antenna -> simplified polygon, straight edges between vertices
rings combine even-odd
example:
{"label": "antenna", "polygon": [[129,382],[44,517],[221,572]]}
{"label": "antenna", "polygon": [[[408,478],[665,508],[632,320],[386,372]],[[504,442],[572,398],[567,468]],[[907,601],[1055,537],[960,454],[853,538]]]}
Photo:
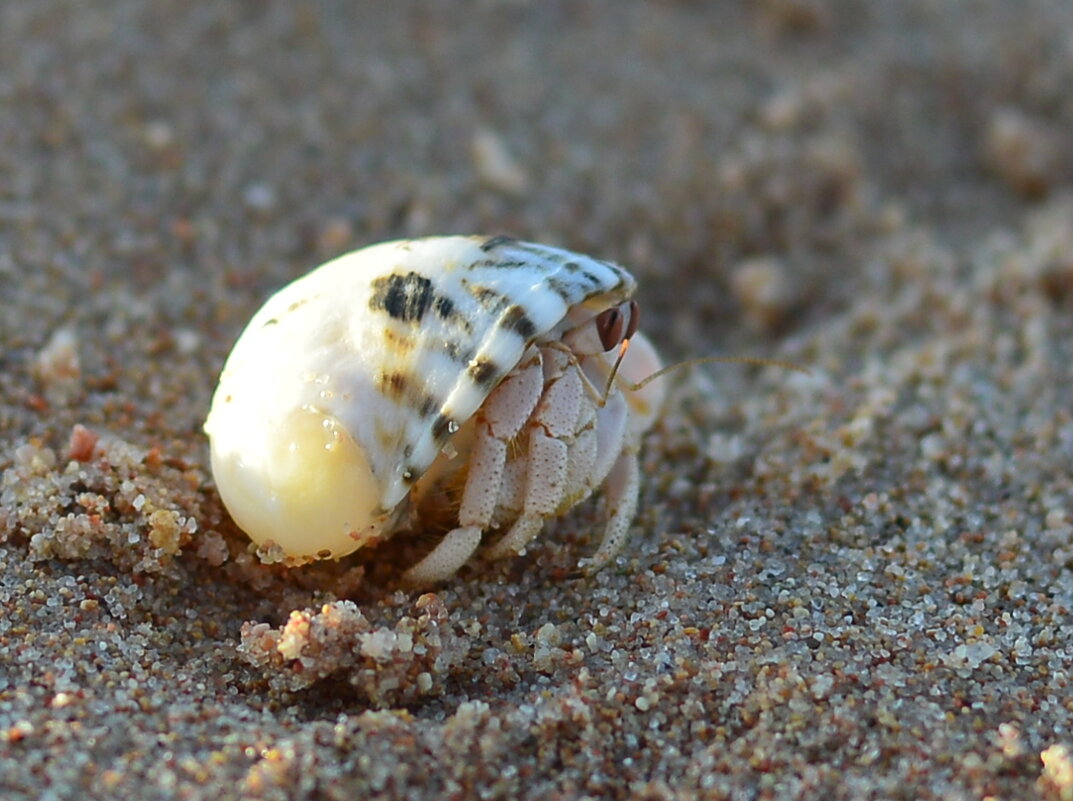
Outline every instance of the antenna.
{"label": "antenna", "polygon": [[[636,383],[624,382],[630,391],[638,391],[653,381],[677,369],[703,364],[714,363],[739,363],[760,366],[767,366],[778,367],[798,372],[807,375],[813,375],[809,369],[793,363],[779,360],[761,358],[730,356],[711,356],[689,359],[669,365],[653,373]],[[629,340],[623,340],[620,349],[619,354],[614,363],[603,396],[605,401],[612,384],[617,378],[620,365],[628,348]]]}

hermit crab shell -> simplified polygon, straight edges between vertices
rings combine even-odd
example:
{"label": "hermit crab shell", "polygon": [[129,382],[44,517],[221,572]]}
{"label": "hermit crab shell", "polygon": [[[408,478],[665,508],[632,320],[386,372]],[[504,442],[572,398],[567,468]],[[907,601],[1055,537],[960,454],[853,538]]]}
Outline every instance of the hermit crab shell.
{"label": "hermit crab shell", "polygon": [[251,319],[224,366],[205,427],[211,443],[212,470],[221,497],[238,525],[256,542],[274,541],[291,557],[337,557],[391,535],[408,493],[456,432],[515,367],[531,343],[557,340],[580,319],[627,300],[636,289],[632,276],[616,265],[562,249],[497,237],[452,236],[382,243],[347,254],[318,268],[279,291]]}

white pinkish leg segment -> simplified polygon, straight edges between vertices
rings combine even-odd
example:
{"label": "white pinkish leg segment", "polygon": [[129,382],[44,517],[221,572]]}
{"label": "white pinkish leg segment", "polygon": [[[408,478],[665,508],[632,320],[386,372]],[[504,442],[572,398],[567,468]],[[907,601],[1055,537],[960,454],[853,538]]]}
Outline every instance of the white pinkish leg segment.
{"label": "white pinkish leg segment", "polygon": [[601,482],[596,479],[595,469],[598,451],[597,422],[597,410],[590,404],[583,404],[581,408],[574,440],[569,446],[567,488],[560,506],[560,514],[564,512],[589,496]]}
{"label": "white pinkish leg segment", "polygon": [[502,382],[494,391],[490,399],[478,414],[485,420],[493,436],[501,440],[506,441],[518,435],[527,422],[541,398],[544,389],[543,368],[543,359],[540,351],[536,350],[517,371]]}
{"label": "white pinkish leg segment", "polygon": [[540,429],[535,429],[530,436],[528,459],[528,474],[523,512],[503,538],[492,547],[488,555],[494,559],[520,552],[540,532],[546,519],[554,516],[565,489],[568,470],[568,445],[561,440],[550,437]]}
{"label": "white pinkish leg segment", "polygon": [[538,352],[529,365],[507,379],[492,393],[483,411],[478,413],[476,440],[470,461],[470,467],[459,512],[459,523],[463,526],[476,525],[486,529],[491,522],[499,496],[509,442],[519,434],[540,398],[543,383],[541,359]]}
{"label": "white pinkish leg segment", "polygon": [[589,559],[581,561],[581,566],[589,572],[594,572],[600,570],[619,554],[629,538],[629,529],[636,511],[640,486],[639,469],[636,454],[625,449],[620,454],[606,481],[606,501],[609,516],[601,542],[595,554]]}
{"label": "white pinkish leg segment", "polygon": [[556,362],[564,364],[565,372],[553,377],[534,413],[530,432],[526,492],[522,514],[503,538],[492,547],[489,555],[494,559],[520,552],[541,531],[545,520],[556,515],[568,486],[570,445],[575,433],[584,390],[578,370],[565,359],[565,355],[554,351],[545,361],[545,367]]}
{"label": "white pinkish leg segment", "polygon": [[509,441],[521,431],[541,396],[543,373],[540,355],[538,351],[527,365],[504,381],[490,396],[482,412],[478,413],[476,437],[470,457],[470,466],[458,515],[459,528],[450,531],[430,553],[405,573],[404,580],[413,584],[430,584],[453,575],[470,557],[481,541],[482,532],[490,526],[501,491]]}
{"label": "white pinkish leg segment", "polygon": [[599,486],[610,473],[617,458],[622,449],[627,432],[627,423],[628,411],[626,402],[621,394],[615,394],[609,398],[606,404],[596,412],[597,421],[596,432],[597,437],[596,460],[592,470],[594,486]]}
{"label": "white pinkish leg segment", "polygon": [[406,583],[414,585],[426,585],[440,581],[456,573],[470,558],[480,543],[482,536],[482,529],[478,526],[454,528],[443,538],[431,552],[404,573],[403,579]]}

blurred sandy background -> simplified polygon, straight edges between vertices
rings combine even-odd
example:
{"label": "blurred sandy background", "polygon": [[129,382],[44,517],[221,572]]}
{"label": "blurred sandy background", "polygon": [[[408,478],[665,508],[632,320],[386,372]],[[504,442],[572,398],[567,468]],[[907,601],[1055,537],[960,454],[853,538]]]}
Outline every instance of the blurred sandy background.
{"label": "blurred sandy background", "polygon": [[[4,799],[708,798],[1073,798],[1073,418],[1073,5],[1065,0],[654,2],[76,2],[3,0],[0,18],[0,794]],[[642,509],[624,559],[594,579],[570,578],[600,531],[597,505],[580,508],[516,561],[474,565],[430,596],[396,590],[390,553],[292,572],[258,564],[222,511],[211,482],[201,426],[220,365],[243,324],[271,291],[329,257],[376,240],[447,232],[516,234],[621,261],[638,277],[646,331],[669,360],[714,353],[789,358],[813,374],[723,365],[679,374],[664,419],[647,441]]]}

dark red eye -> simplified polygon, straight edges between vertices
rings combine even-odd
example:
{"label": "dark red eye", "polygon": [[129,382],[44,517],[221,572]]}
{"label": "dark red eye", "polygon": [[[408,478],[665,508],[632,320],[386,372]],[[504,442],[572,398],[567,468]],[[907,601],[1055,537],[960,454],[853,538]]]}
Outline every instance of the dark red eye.
{"label": "dark red eye", "polygon": [[597,315],[595,322],[600,341],[605,351],[609,351],[621,344],[625,340],[631,339],[636,332],[639,322],[639,307],[635,301],[630,301],[604,311]]}
{"label": "dark red eye", "polygon": [[597,331],[602,345],[605,351],[609,351],[618,345],[622,340],[627,324],[617,306],[601,312],[596,319]]}

